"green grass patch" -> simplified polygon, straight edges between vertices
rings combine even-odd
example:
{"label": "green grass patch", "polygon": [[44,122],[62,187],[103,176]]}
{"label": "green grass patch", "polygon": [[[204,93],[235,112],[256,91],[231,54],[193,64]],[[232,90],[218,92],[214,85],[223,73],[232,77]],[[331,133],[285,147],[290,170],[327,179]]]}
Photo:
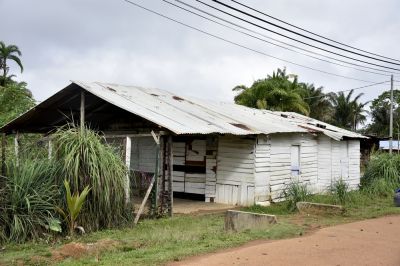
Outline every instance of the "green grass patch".
{"label": "green grass patch", "polygon": [[[321,227],[388,215],[400,214],[400,208],[394,207],[392,197],[376,198],[354,190],[348,194],[353,199],[346,204],[346,211],[344,215],[318,216],[301,215],[290,211],[285,203],[273,204],[269,207],[252,206],[242,210],[260,213],[277,214],[279,223],[266,230],[248,230],[238,233],[224,231],[224,214],[212,214],[193,216],[186,215],[176,216],[170,219],[166,218],[155,220],[143,220],[137,227],[105,230],[92,233],[85,236],[75,238],[74,242],[87,243],[94,243],[106,239],[110,239],[119,243],[115,248],[88,255],[79,259],[68,258],[58,264],[63,265],[91,265],[95,263],[102,265],[159,265],[171,261],[179,261],[189,256],[207,253],[221,249],[238,246],[252,240],[263,239],[280,239],[303,235],[306,231],[314,230]],[[0,251],[0,264],[11,265],[22,261],[29,265],[37,264],[37,256],[41,257],[43,263],[54,264],[51,252],[69,241],[51,246],[41,243],[10,244],[6,246],[4,251]],[[315,202],[332,203],[337,199],[332,195],[319,195],[309,198]]]}

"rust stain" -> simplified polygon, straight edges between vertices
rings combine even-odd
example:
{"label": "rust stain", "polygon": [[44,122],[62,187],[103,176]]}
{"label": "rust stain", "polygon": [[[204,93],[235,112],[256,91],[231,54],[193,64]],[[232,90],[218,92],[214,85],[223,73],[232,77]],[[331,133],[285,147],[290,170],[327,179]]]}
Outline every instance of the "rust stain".
{"label": "rust stain", "polygon": [[180,101],[184,101],[184,99],[180,97],[176,96],[171,97],[175,100]]}
{"label": "rust stain", "polygon": [[229,123],[232,125],[245,130],[251,131],[251,129],[247,126],[243,124],[239,123]]}
{"label": "rust stain", "polygon": [[159,96],[159,95],[151,93],[150,95],[157,97]]}
{"label": "rust stain", "polygon": [[106,88],[111,91],[116,92],[116,90],[112,88],[107,86]]}

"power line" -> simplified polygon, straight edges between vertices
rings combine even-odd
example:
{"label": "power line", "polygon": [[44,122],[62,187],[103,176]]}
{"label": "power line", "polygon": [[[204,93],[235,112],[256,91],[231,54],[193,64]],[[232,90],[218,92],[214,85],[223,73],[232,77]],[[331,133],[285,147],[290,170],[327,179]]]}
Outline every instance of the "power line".
{"label": "power line", "polygon": [[388,57],[374,53],[349,45],[346,44],[321,35],[310,31],[303,28],[287,22],[266,13],[258,10],[252,7],[239,2],[240,1],[232,0],[231,1],[239,5],[247,8],[258,13],[273,19],[282,23],[290,26],[295,28],[313,35],[332,42],[335,43],[339,44],[343,46],[351,48],[365,53],[377,56],[391,60],[395,61],[400,62],[400,60]]}
{"label": "power line", "polygon": [[312,44],[307,43],[297,39],[267,28],[257,24],[250,21],[237,16],[225,11],[213,6],[206,3],[200,0],[194,0],[202,4],[218,11],[232,17],[245,22],[254,26],[273,33],[275,34],[294,41],[323,51],[340,56],[345,58],[372,65],[377,66],[383,68],[399,71],[400,71],[400,69],[381,65],[351,57],[328,50]]}
{"label": "power line", "polygon": [[365,80],[337,74],[307,66],[300,64],[284,59],[273,56],[266,53],[246,46],[229,40],[219,36],[200,29],[162,14],[158,12],[145,7],[138,4],[132,1],[128,0],[122,0],[130,4],[152,13],[169,20],[196,31],[217,39],[221,40],[225,42],[233,45],[256,53],[268,57],[273,58],[277,60],[297,66],[307,69],[326,74],[347,79],[359,81],[369,83],[373,82]]}
{"label": "power line", "polygon": [[[388,74],[379,73],[372,71],[370,71],[349,66],[341,64],[324,59],[307,54],[303,53],[287,47],[271,42],[248,33],[242,31],[209,18],[190,10],[166,0],[162,0],[162,1],[178,8],[185,11],[222,26],[250,37],[267,43],[290,51],[318,60],[340,66],[364,72],[369,73],[385,76],[391,76]],[[266,38],[304,51],[334,60],[348,64],[358,66],[364,68],[370,69],[387,73],[395,73],[389,71],[383,70],[361,65],[331,57],[295,46],[278,40],[265,35],[227,20],[196,7],[179,0],[174,0],[183,5],[184,5],[215,18],[235,26]]]}
{"label": "power line", "polygon": [[[390,82],[391,81],[383,81],[385,82],[380,82],[367,85],[350,89],[339,91],[334,92],[334,93],[345,92],[357,90],[369,87],[378,85]],[[329,96],[326,94],[325,95],[321,95],[309,97],[303,98],[304,100],[309,99],[316,98],[325,97]]]}
{"label": "power line", "polygon": [[263,22],[278,28],[299,36],[328,46],[334,48],[350,53],[354,54],[378,61],[387,63],[395,65],[400,65],[400,63],[396,63],[389,61],[370,56],[366,55],[346,49],[317,39],[303,34],[287,28],[274,23],[263,19],[249,13],[217,0],[212,0],[213,2],[245,15]]}

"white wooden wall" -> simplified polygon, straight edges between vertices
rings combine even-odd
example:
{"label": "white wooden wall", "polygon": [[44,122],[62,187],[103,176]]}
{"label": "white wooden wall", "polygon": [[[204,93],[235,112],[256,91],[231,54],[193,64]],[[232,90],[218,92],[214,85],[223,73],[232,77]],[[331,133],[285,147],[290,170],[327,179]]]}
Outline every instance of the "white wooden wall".
{"label": "white wooden wall", "polygon": [[218,138],[219,137],[211,137],[211,136],[207,138],[206,149],[206,180],[205,197],[205,201],[210,202],[212,198],[214,200],[216,196],[216,176],[217,160]]}
{"label": "white wooden wall", "polygon": [[271,154],[271,145],[269,140],[267,136],[263,135],[259,135],[257,138],[257,142],[255,150],[254,174],[255,182],[255,202],[264,202],[269,200],[270,190],[269,184],[270,180],[270,170],[271,172],[270,166],[271,160],[270,162]]}
{"label": "white wooden wall", "polygon": [[[174,141],[173,144],[173,161],[174,165],[182,166],[185,165],[185,160],[186,150],[185,152],[186,147],[186,143],[184,142],[178,142]],[[184,185],[185,172],[183,171],[175,171],[174,169],[173,174],[173,191],[176,192],[184,192],[185,184]]]}
{"label": "white wooden wall", "polygon": [[321,134],[318,138],[318,192],[323,192],[328,190],[332,183],[340,179],[345,180],[352,189],[356,189],[360,182],[360,140],[346,140],[338,141],[331,139]]}
{"label": "white wooden wall", "polygon": [[[317,141],[316,137],[310,134],[304,134],[296,133],[294,134],[274,134],[270,135],[271,150],[270,161],[270,198],[274,201],[278,201],[282,199],[283,195],[283,191],[287,185],[293,181],[307,183],[313,191],[317,188],[318,170]],[[292,176],[291,165],[291,145],[300,145],[300,174],[297,176]]]}
{"label": "white wooden wall", "polygon": [[318,140],[318,188],[319,192],[326,191],[331,186],[332,178],[332,157],[333,153],[332,152],[333,146],[329,137],[324,135],[319,135]]}
{"label": "white wooden wall", "polygon": [[360,141],[358,140],[350,140],[348,141],[348,145],[349,153],[348,151],[349,157],[349,180],[348,180],[350,188],[354,189],[358,188],[358,186],[360,183]]}
{"label": "white wooden wall", "polygon": [[216,196],[215,201],[219,203],[236,204],[244,206],[254,204],[254,184],[254,158],[255,138],[245,138],[238,136],[220,136],[218,143],[217,166]]}

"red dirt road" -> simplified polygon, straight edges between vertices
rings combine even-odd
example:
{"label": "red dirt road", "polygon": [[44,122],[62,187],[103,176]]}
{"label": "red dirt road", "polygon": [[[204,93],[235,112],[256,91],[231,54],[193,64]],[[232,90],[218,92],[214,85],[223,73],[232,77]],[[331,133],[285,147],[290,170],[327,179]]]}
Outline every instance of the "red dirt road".
{"label": "red dirt road", "polygon": [[246,245],[241,247],[202,256],[195,257],[170,265],[204,265],[208,266],[217,265],[294,265],[298,266],[303,265],[335,265],[333,266],[356,265],[387,265],[400,266],[400,216],[391,216],[335,226],[321,229],[312,234],[302,237],[282,240],[257,242]]}

